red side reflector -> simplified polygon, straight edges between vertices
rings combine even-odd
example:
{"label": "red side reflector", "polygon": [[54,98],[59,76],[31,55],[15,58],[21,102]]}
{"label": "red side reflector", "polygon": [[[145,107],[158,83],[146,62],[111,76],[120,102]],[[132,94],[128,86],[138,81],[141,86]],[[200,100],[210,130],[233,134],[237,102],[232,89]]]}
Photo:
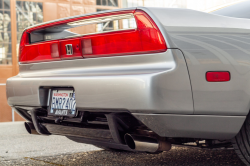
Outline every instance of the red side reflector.
{"label": "red side reflector", "polygon": [[221,82],[230,81],[230,73],[228,72],[207,72],[206,74],[206,78],[208,82]]}

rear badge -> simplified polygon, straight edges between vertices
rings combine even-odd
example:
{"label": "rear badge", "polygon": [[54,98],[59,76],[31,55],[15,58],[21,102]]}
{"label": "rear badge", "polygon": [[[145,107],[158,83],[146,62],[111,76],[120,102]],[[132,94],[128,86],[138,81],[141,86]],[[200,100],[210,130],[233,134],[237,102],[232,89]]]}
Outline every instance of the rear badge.
{"label": "rear badge", "polygon": [[66,55],[73,55],[73,49],[72,44],[67,44],[65,45],[66,49]]}

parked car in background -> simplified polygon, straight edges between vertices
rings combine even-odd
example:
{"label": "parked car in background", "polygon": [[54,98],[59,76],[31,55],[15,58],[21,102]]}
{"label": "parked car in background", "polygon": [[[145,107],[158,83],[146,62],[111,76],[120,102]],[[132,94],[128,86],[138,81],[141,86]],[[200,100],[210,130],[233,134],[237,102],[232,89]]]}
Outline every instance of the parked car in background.
{"label": "parked car in background", "polygon": [[7,94],[8,104],[26,120],[25,127],[29,133],[34,134],[49,135],[53,134],[65,136],[74,141],[92,144],[106,148],[156,153],[170,150],[172,144],[192,146],[204,148],[234,148],[244,163],[249,164],[250,142],[249,138],[250,78],[250,20],[227,17],[187,9],[149,8],[139,7],[107,11],[65,18],[37,25],[24,30],[20,44],[19,59],[19,74],[7,80]]}

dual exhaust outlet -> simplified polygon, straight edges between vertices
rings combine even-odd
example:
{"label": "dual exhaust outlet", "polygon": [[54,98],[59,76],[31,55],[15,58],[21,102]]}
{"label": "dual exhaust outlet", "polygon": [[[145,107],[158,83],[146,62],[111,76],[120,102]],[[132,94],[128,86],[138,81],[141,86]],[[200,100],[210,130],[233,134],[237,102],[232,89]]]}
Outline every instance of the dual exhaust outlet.
{"label": "dual exhaust outlet", "polygon": [[[171,148],[171,143],[164,140],[159,139],[152,137],[150,137],[140,136],[126,133],[124,137],[125,141],[125,142],[129,148],[135,151],[139,151],[146,152],[155,153],[165,151],[169,151]],[[43,132],[41,131],[37,132],[36,128],[38,128],[31,122],[25,122],[24,124],[26,129],[29,134],[35,134],[39,135]]]}
{"label": "dual exhaust outlet", "polygon": [[139,151],[154,153],[165,151],[169,151],[171,148],[171,143],[164,140],[157,139],[157,138],[141,136],[130,134],[126,133],[124,137],[126,143],[128,147],[132,149],[132,150]]}
{"label": "dual exhaust outlet", "polygon": [[25,128],[28,133],[31,134],[39,135],[39,134],[36,130],[34,124],[30,122],[24,122]]}

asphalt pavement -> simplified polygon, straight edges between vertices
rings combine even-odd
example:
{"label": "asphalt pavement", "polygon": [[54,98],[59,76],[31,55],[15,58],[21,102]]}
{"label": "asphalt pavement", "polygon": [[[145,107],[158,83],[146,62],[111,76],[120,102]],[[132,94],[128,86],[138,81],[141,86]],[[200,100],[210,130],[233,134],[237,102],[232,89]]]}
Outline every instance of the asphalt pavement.
{"label": "asphalt pavement", "polygon": [[74,165],[137,165],[158,165],[185,166],[194,165],[198,166],[211,165],[235,165],[239,166],[244,165],[237,156],[233,150],[209,150],[194,148],[179,147],[175,146],[169,151],[158,154],[139,153],[119,151],[113,151],[103,150],[91,145],[78,143],[72,141],[62,136],[48,136],[30,135],[26,132],[22,122],[10,122],[8,123],[0,123],[0,165]]}

